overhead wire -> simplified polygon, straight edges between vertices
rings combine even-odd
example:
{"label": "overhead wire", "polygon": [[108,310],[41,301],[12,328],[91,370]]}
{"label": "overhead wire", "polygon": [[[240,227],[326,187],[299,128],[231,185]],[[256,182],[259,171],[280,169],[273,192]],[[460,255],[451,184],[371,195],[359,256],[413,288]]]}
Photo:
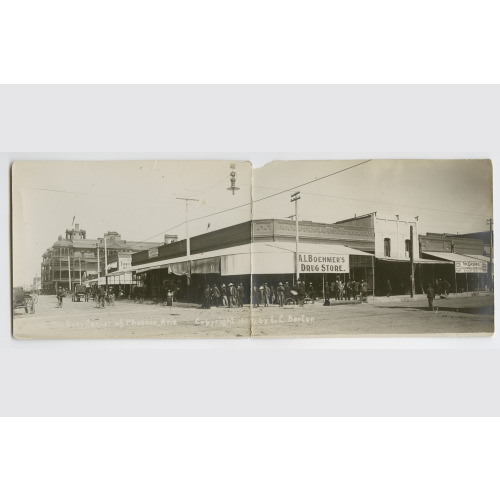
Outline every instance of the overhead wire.
{"label": "overhead wire", "polygon": [[[329,198],[342,199],[344,200],[361,202],[367,204],[373,203],[374,204],[380,204],[399,207],[414,208],[414,209],[432,211],[462,215],[477,217],[489,217],[486,215],[476,214],[465,212],[452,211],[448,210],[433,208],[422,207],[410,205],[395,203],[386,202],[378,200],[365,200],[354,198],[332,195],[303,191],[302,194],[308,194],[314,196],[325,197]],[[273,190],[279,190],[279,188],[273,188],[265,186],[254,186],[254,188]]]}
{"label": "overhead wire", "polygon": [[[254,204],[279,195],[290,191],[319,181],[358,167],[371,161],[371,159],[368,159],[351,166],[345,168],[300,184],[282,190],[276,193],[233,207],[216,212],[191,219],[187,221],[188,223],[214,216],[247,206],[253,206]],[[136,243],[137,244],[145,242],[162,234],[170,231],[185,224],[187,222],[185,221],[160,232]]]}

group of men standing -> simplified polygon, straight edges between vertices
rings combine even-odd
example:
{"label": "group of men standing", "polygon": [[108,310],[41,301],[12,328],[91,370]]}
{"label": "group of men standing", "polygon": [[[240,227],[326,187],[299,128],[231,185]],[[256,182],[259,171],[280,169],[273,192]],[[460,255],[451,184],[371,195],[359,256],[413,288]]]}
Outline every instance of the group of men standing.
{"label": "group of men standing", "polygon": [[273,285],[269,286],[266,282],[262,286],[254,285],[252,292],[252,303],[253,307],[259,307],[261,306],[266,307],[272,304],[278,304],[281,308],[284,304],[286,299],[292,293],[287,281],[284,286],[280,281],[276,289]]}
{"label": "group of men standing", "polygon": [[317,291],[311,281],[308,286],[305,281],[299,279],[294,286],[290,286],[288,282],[283,283],[281,282],[276,286],[265,283],[261,286],[255,285],[252,291],[252,301],[253,307],[266,307],[270,305],[276,304],[281,307],[288,303],[303,304],[305,299],[308,298],[313,302],[319,297],[324,297],[325,301],[332,299],[338,300],[357,300],[358,296],[365,297],[368,291],[368,285],[364,280],[357,282],[353,280],[344,282],[337,278],[335,282],[325,283],[324,290],[322,284]]}
{"label": "group of men standing", "polygon": [[245,295],[243,284],[241,283],[237,286],[230,282],[228,285],[222,284],[220,288],[215,283],[211,286],[206,284],[202,294],[202,308],[207,309],[213,306],[218,307],[243,307]]}
{"label": "group of men standing", "polygon": [[358,295],[362,301],[366,298],[368,291],[368,285],[366,281],[362,279],[360,282],[354,280],[348,280],[344,282],[337,278],[335,282],[325,283],[325,301],[330,299],[339,300],[358,300]]}

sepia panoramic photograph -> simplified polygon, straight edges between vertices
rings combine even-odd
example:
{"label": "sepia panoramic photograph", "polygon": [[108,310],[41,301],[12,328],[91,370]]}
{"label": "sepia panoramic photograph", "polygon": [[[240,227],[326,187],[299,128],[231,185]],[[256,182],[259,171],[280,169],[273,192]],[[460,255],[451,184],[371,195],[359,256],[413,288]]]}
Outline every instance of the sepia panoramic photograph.
{"label": "sepia panoramic photograph", "polygon": [[82,162],[16,161],[12,166],[12,326],[15,339],[175,338],[247,338],[433,336],[491,336],[494,331],[493,196],[492,164],[489,160],[354,160],[274,161],[258,169],[244,161],[176,161],[170,160]]}

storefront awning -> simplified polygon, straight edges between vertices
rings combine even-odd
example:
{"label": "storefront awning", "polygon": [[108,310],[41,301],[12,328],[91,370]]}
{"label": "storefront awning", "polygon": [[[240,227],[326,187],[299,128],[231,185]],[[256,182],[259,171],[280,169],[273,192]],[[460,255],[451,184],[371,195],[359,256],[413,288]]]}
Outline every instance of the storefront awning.
{"label": "storefront awning", "polygon": [[454,263],[455,267],[455,273],[459,274],[464,273],[475,273],[486,274],[488,271],[487,261],[465,255],[446,252],[423,252],[427,255],[441,258]]}
{"label": "storefront awning", "polygon": [[161,269],[166,268],[169,266],[166,264],[160,264],[157,263],[153,264],[146,264],[138,266],[131,267],[131,271],[135,271],[138,274],[146,272],[155,269]]}
{"label": "storefront awning", "polygon": [[220,274],[220,257],[211,257],[209,258],[199,259],[191,261],[191,274]]}
{"label": "storefront awning", "polygon": [[183,262],[176,262],[168,264],[167,266],[169,270],[169,273],[174,274],[178,276],[182,276],[189,275],[190,273],[190,268],[189,263],[190,262],[187,261]]}
{"label": "storefront awning", "polygon": [[[290,274],[295,272],[295,253],[296,247],[294,241],[287,242],[258,242],[187,256],[171,259],[167,259],[147,264],[132,266],[131,270],[138,273],[160,268],[169,267],[169,272],[177,275],[219,273],[223,276],[258,274]],[[299,253],[305,253],[350,256],[365,256],[373,259],[372,254],[341,245],[307,243],[299,242]]]}
{"label": "storefront awning", "polygon": [[472,257],[464,255],[448,252],[422,252],[426,255],[429,255],[433,257],[443,259],[452,262],[482,262],[482,260]]}
{"label": "storefront awning", "polygon": [[[450,262],[429,259],[415,258],[414,260],[414,264],[450,264]],[[403,259],[399,258],[385,257],[377,257],[376,259],[379,261],[393,262],[402,263],[410,263],[410,259],[408,258]]]}
{"label": "storefront awning", "polygon": [[[490,258],[489,256],[477,255],[471,255],[467,254],[466,257],[471,258],[472,258],[485,262],[490,262]],[[492,259],[492,263],[494,260],[495,259]]]}
{"label": "storefront awning", "polygon": [[241,254],[236,254],[221,256],[221,276],[251,275],[251,258],[250,253],[239,253]]}

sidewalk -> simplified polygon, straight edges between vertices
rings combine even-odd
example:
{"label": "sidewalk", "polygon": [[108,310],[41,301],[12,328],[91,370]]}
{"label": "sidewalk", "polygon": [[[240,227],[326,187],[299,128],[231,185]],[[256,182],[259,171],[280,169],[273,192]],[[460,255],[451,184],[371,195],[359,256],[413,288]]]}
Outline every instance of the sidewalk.
{"label": "sidewalk", "polygon": [[[368,303],[393,302],[409,302],[420,299],[427,299],[426,294],[418,293],[412,298],[408,295],[391,295],[390,297],[384,296],[376,296],[375,299],[371,296],[368,297]],[[446,300],[456,298],[461,298],[475,296],[486,296],[493,295],[493,292],[479,291],[477,292],[449,293],[447,296],[441,295],[442,296],[436,295],[435,300]]]}

